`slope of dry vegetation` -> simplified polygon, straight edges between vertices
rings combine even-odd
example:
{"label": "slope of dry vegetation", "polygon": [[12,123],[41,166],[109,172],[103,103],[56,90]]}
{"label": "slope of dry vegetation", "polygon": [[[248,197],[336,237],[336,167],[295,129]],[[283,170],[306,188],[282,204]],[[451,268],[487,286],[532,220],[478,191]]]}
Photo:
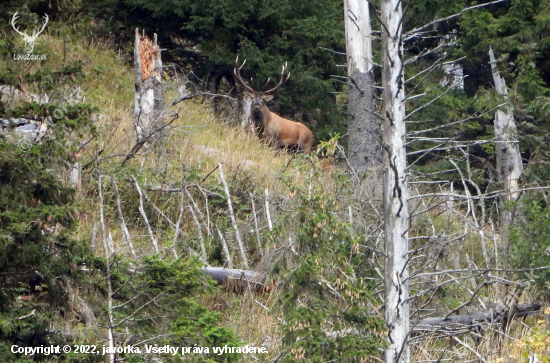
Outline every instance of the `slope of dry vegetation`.
{"label": "slope of dry vegetation", "polygon": [[[110,49],[109,44],[96,43],[87,46],[69,43],[66,49],[66,61],[82,60],[85,79],[81,86],[86,96],[85,101],[96,106],[95,123],[99,135],[86,146],[78,160],[85,166],[82,187],[76,194],[83,211],[74,237],[89,241],[97,256],[104,256],[101,233],[97,177],[100,171],[103,175],[105,228],[116,252],[129,258],[133,256],[120,226],[117,194],[137,259],[155,253],[151,238],[157,239],[161,256],[172,259],[175,233],[174,225],[179,222],[180,229],[176,249],[178,254],[200,253],[198,221],[209,264],[221,266],[224,262],[220,245],[219,232],[225,237],[236,269],[244,267],[227,209],[226,196],[218,166],[222,164],[236,216],[240,236],[243,240],[251,267],[269,272],[270,248],[281,248],[267,239],[269,217],[277,229],[278,219],[290,211],[296,188],[314,189],[317,184],[334,193],[340,190],[339,182],[331,173],[332,166],[326,161],[321,164],[326,170],[322,177],[313,178],[312,165],[303,155],[296,157],[286,169],[290,154],[277,153],[252,135],[244,133],[236,124],[225,123],[215,118],[208,103],[199,98],[181,103],[172,109],[180,116],[158,139],[150,151],[134,157],[122,167],[120,163],[135,141],[133,122],[133,74],[123,56]],[[221,290],[214,296],[204,295],[202,304],[212,310],[221,312],[226,326],[234,330],[243,341],[258,346],[265,345],[272,354],[265,359],[276,358],[280,341],[278,319],[269,311],[281,296],[276,288],[268,294],[248,292],[236,294]],[[82,328],[76,320],[70,324],[61,320],[57,323],[68,335],[81,336],[82,342],[98,339],[105,343],[106,335],[85,329],[87,333],[78,333]],[[178,96],[178,89],[185,85],[181,75],[166,74],[166,103]],[[62,42],[57,38],[45,37],[46,47],[51,47],[53,57],[48,61],[61,66]],[[177,192],[182,185],[199,183],[201,187],[186,190],[185,212],[179,221],[181,193]],[[131,176],[135,176],[143,193],[150,199],[144,202],[145,221],[140,211],[140,198]],[[86,300],[93,307],[99,307],[105,303],[92,291]],[[265,189],[270,193],[270,217],[265,211]],[[250,216],[254,197],[257,220]],[[116,179],[118,191],[113,188],[111,177]],[[258,249],[258,235],[263,252]]]}

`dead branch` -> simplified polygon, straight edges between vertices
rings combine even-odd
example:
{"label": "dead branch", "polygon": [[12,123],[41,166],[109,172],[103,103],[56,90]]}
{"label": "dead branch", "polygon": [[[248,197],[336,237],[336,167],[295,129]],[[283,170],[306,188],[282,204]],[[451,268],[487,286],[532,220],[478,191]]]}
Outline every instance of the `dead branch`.
{"label": "dead branch", "polygon": [[441,48],[448,47],[452,45],[452,41],[451,43],[442,43],[437,46],[437,47],[430,49],[426,49],[416,56],[405,61],[404,64],[406,66],[413,63],[419,59],[434,53],[437,53]]}
{"label": "dead branch", "polygon": [[113,328],[118,326],[122,324],[133,317],[134,316],[148,305],[152,303],[161,296],[165,294],[166,292],[164,291],[160,293],[155,297],[151,300],[147,302],[137,309],[130,315],[120,321],[114,325],[113,324]]}
{"label": "dead branch", "polygon": [[137,190],[140,197],[140,203],[139,210],[143,218],[148,230],[149,234],[150,237],[154,247],[155,253],[159,254],[159,249],[158,244],[155,238],[151,227],[144,209],[143,196],[142,192],[136,179],[133,175],[131,175]]}
{"label": "dead branch", "polygon": [[404,34],[403,42],[413,39],[418,35],[418,33],[430,28],[439,23],[453,19],[460,16],[465,12],[471,10],[503,2],[506,0],[497,0],[488,3],[467,7],[463,9],[458,13],[442,18],[437,19],[418,28],[416,28]]}
{"label": "dead branch", "polygon": [[407,136],[412,136],[437,130],[450,126],[473,120],[480,118],[489,113],[490,113],[499,108],[506,105],[508,103],[503,103],[489,110],[478,115],[476,115],[460,120],[448,123],[448,124],[438,126],[428,129],[418,131],[409,133],[407,133]]}
{"label": "dead branch", "polygon": [[264,253],[262,248],[260,236],[258,226],[257,218],[254,200],[254,196],[251,192],[250,195],[252,205],[252,209],[254,222],[254,227],[257,239],[258,247],[258,249],[261,255],[265,254]]}
{"label": "dead branch", "polygon": [[184,195],[183,190],[180,194],[179,216],[175,227],[174,236],[172,247],[173,253],[176,260],[178,259],[178,255],[176,247],[177,247],[177,242],[179,237],[180,227],[183,221],[184,213]]}
{"label": "dead branch", "polygon": [[116,181],[114,177],[111,177],[111,181],[114,187],[119,217],[119,219],[124,238],[125,238],[129,246],[131,252],[134,259],[137,259],[137,256],[134,247],[132,243],[131,237],[126,225],[122,211],[119,192],[118,189]]}
{"label": "dead branch", "polygon": [[239,248],[241,256],[242,261],[245,268],[248,269],[248,262],[243,244],[236,222],[232,206],[231,199],[228,187],[223,174],[223,169],[221,164],[219,164],[220,177],[224,186],[225,191],[227,199],[228,207],[232,223],[233,229],[234,229]]}
{"label": "dead branch", "polygon": [[201,255],[202,261],[205,266],[208,265],[207,255],[206,252],[203,235],[202,233],[201,226],[192,207],[190,203],[188,203],[188,208],[190,211],[194,221],[197,228],[198,237],[201,250]]}
{"label": "dead branch", "polygon": [[409,114],[405,116],[405,120],[406,120],[415,113],[429,106],[441,98],[451,90],[453,89],[453,87],[449,87],[441,94],[437,96],[433,99],[427,103],[421,106],[409,113]]}
{"label": "dead branch", "polygon": [[269,192],[267,188],[265,190],[265,206],[266,218],[268,222],[269,230],[271,231],[273,230],[273,226],[271,220],[269,202]]}
{"label": "dead branch", "polygon": [[222,245],[222,250],[224,254],[225,260],[226,258],[226,263],[227,267],[231,269],[233,268],[233,264],[230,253],[229,252],[228,246],[224,237],[219,229],[217,229]]}

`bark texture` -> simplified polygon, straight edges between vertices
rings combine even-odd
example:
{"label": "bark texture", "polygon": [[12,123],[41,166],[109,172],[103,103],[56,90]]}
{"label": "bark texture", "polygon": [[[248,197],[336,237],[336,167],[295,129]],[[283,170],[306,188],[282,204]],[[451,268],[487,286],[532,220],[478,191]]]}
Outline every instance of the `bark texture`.
{"label": "bark texture", "polygon": [[363,73],[371,72],[372,68],[371,29],[368,2],[359,0],[344,0],[346,43],[346,50],[348,57],[348,74],[352,74],[355,69],[360,69],[358,70]]}
{"label": "bark texture", "polygon": [[375,115],[376,104],[374,96],[372,66],[371,29],[368,2],[359,0],[344,0],[344,7],[347,57],[349,84],[348,97],[348,155],[350,164],[355,170],[360,172],[370,168],[375,168],[381,165],[382,155],[380,141],[380,119]]}
{"label": "bark texture", "polygon": [[409,300],[408,241],[409,215],[407,203],[406,160],[405,137],[405,98],[403,64],[402,29],[402,10],[400,0],[383,0],[381,4],[382,37],[383,71],[382,75],[384,107],[383,143],[384,148],[383,159],[384,181],[383,192],[384,214],[384,237],[386,258],[385,271],[385,320],[388,327],[388,345],[385,351],[385,363],[410,363],[410,349],[408,341],[410,322]]}
{"label": "bark texture", "polygon": [[358,172],[362,172],[368,169],[380,168],[382,162],[381,131],[381,121],[374,112],[376,108],[376,103],[374,98],[373,79],[372,72],[366,73],[361,72],[356,68],[350,76],[350,84],[348,92],[348,158],[351,166]]}
{"label": "bark texture", "polygon": [[[507,200],[516,201],[519,197],[519,179],[523,169],[519,148],[515,121],[511,110],[508,106],[504,112],[500,110],[496,112],[494,123],[494,130],[497,143],[496,148],[496,161],[499,179],[506,183],[506,187],[510,193],[507,197]],[[490,47],[489,53],[494,82],[495,84],[495,89],[499,95],[507,96],[508,93],[505,81],[496,71],[496,67],[494,53]]]}
{"label": "bark texture", "polygon": [[162,64],[159,46],[156,41],[156,33],[152,42],[146,35],[141,36],[136,27],[135,34],[134,65],[135,81],[135,96],[134,123],[137,135],[137,143],[148,137],[153,130],[155,130],[162,121],[161,117],[165,109],[164,98],[164,87],[162,83]]}

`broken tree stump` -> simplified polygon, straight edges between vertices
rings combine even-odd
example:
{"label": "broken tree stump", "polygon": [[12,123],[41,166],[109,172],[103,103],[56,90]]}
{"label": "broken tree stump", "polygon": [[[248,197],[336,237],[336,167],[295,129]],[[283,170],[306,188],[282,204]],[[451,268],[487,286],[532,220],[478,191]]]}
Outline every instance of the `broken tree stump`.
{"label": "broken tree stump", "polygon": [[[140,35],[137,27],[135,33],[134,65],[135,83],[135,98],[134,121],[138,143],[142,142],[150,137],[154,130],[158,129],[161,124],[163,114],[165,110],[164,95],[164,86],[162,83],[162,63],[160,49],[157,43],[157,35],[155,34],[152,42],[145,34]],[[150,145],[149,140],[143,143],[143,147],[147,150]]]}

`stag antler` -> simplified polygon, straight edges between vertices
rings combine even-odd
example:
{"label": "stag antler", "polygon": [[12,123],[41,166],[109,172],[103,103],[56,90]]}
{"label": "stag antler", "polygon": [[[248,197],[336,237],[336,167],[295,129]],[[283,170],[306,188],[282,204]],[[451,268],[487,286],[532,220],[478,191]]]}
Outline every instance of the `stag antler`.
{"label": "stag antler", "polygon": [[282,66],[281,78],[280,79],[279,83],[273,88],[263,92],[265,93],[269,93],[274,91],[278,88],[285,82],[289,79],[290,75],[290,72],[284,80],[285,70],[287,67],[287,62],[284,63],[286,64]]}
{"label": "stag antler", "polygon": [[234,68],[234,73],[238,81],[249,91],[253,93],[256,91],[251,87],[246,84],[242,78],[241,74],[240,73],[241,69],[242,69],[246,62],[246,58],[240,67],[238,67],[238,56],[237,55],[236,61],[236,65],[237,67]]}
{"label": "stag antler", "polygon": [[[241,70],[244,66],[246,62],[246,58],[241,65],[242,66],[238,66],[238,57],[237,55],[236,62],[236,66],[234,69],[234,73],[237,79],[247,90],[251,92],[255,92],[255,90],[244,82],[240,73]],[[285,82],[289,79],[290,75],[290,73],[289,72],[285,80],[285,71],[287,67],[287,62],[284,63],[286,64],[282,66],[282,68],[281,77],[279,83],[273,88],[269,90],[262,92],[266,94],[274,91],[278,88]],[[263,87],[267,86],[267,85],[270,80],[270,78],[268,78],[268,79],[265,86]]]}

